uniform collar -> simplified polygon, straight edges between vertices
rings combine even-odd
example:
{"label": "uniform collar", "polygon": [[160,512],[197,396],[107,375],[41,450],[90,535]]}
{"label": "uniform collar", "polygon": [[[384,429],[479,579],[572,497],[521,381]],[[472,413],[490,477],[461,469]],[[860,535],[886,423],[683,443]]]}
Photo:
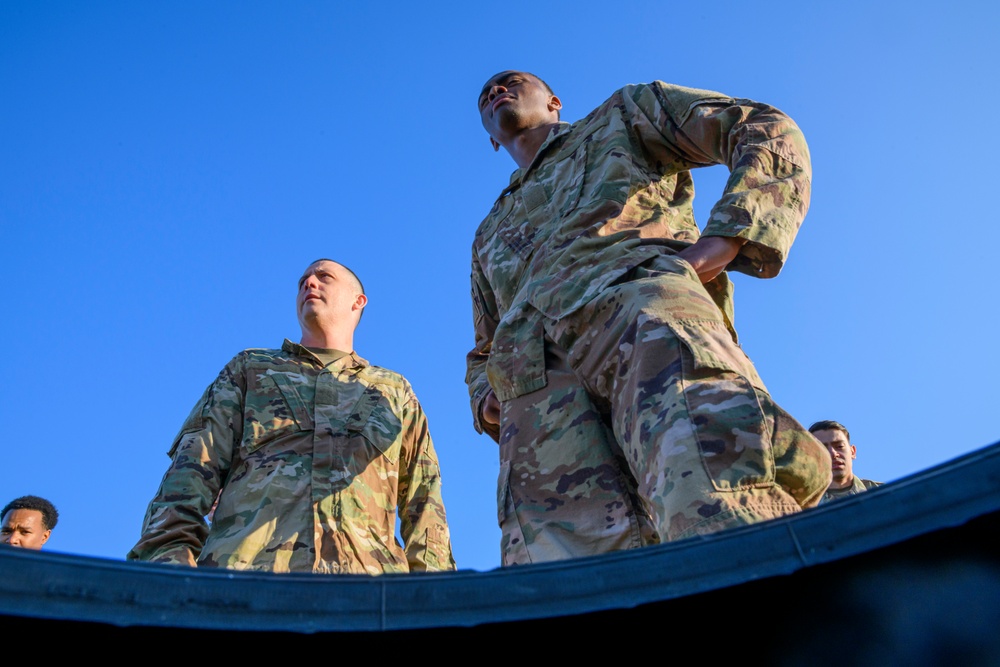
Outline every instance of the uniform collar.
{"label": "uniform collar", "polygon": [[[363,368],[371,365],[366,359],[359,356],[355,351],[351,351],[350,353],[342,357],[330,365],[331,368],[339,370],[351,368]],[[306,358],[323,367],[322,361],[314,354],[305,347],[286,338],[283,342],[282,346],[282,350],[300,357]]]}

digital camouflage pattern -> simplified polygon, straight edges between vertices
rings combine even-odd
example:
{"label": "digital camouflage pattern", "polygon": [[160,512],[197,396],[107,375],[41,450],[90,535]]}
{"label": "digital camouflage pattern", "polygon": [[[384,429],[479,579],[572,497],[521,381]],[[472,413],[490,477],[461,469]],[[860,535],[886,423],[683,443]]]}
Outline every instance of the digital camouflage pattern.
{"label": "digital camouflage pattern", "polygon": [[840,498],[852,496],[882,485],[883,483],[853,476],[852,483],[849,487],[842,489],[838,489],[828,488],[820,500],[820,505]]}
{"label": "digital camouflage pattern", "polygon": [[[637,545],[621,535],[641,535],[643,543],[673,539],[785,514],[816,503],[830,480],[830,461],[824,447],[771,401],[762,382],[738,345],[733,321],[732,288],[725,274],[703,287],[687,264],[670,256],[705,234],[746,239],[740,254],[728,268],[760,277],[777,276],[808,208],[811,173],[808,147],[796,123],[772,106],[711,92],[654,82],[620,89],[584,119],[554,128],[529,167],[516,170],[476,234],[473,246],[472,293],[476,341],[468,357],[467,377],[476,429],[483,433],[481,406],[491,387],[502,404],[501,429],[487,432],[501,444],[500,517],[505,562],[531,562],[598,553]],[[562,483],[554,477],[544,445],[582,418],[602,420],[610,435],[596,457],[603,465],[572,466],[592,441],[563,435],[559,449]],[[725,163],[732,174],[702,233],[694,220],[692,168]],[[594,506],[638,506],[608,520],[609,538],[573,543],[579,522],[591,522]],[[557,406],[551,402],[573,382],[552,384],[553,362],[562,352],[578,386]],[[632,480],[616,486],[605,481],[616,477],[605,468],[617,460],[628,461],[618,475]],[[539,537],[538,525],[564,535]],[[565,493],[566,488],[586,489],[585,493]],[[551,547],[554,541],[573,549]]]}
{"label": "digital camouflage pattern", "polygon": [[[455,569],[442,495],[439,466],[424,414],[408,382],[400,374],[372,365],[352,352],[325,366],[306,348],[285,339],[281,350],[249,349],[235,356],[207,389],[183,425],[170,450],[171,463],[145,515],[141,537],[126,559],[246,570],[362,574]],[[402,546],[395,535],[398,510]],[[205,519],[218,499],[210,525]]]}

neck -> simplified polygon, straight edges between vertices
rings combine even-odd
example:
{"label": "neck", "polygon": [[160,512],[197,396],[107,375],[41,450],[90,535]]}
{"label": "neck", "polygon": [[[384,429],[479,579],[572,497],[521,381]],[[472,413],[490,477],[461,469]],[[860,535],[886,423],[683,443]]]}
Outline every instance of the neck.
{"label": "neck", "polygon": [[829,488],[838,489],[842,489],[849,488],[853,483],[853,474],[845,479],[832,481]]}
{"label": "neck", "polygon": [[305,347],[340,350],[346,352],[353,352],[353,333],[334,332],[303,330],[300,344]]}
{"label": "neck", "polygon": [[525,168],[529,166],[552,130],[559,123],[550,123],[524,130],[517,134],[509,143],[504,145],[505,148],[517,165],[521,168]]}

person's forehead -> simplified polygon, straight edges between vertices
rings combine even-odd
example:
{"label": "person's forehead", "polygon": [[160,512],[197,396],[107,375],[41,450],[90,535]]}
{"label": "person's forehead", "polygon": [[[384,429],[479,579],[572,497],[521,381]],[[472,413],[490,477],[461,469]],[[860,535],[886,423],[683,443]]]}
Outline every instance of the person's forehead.
{"label": "person's forehead", "polygon": [[3,525],[27,525],[36,523],[40,525],[42,522],[42,514],[39,510],[27,509],[10,510],[3,518]]}
{"label": "person's forehead", "polygon": [[814,432],[815,436],[822,441],[827,442],[836,442],[849,443],[848,439],[845,433],[839,429],[821,429]]}
{"label": "person's forehead", "polygon": [[337,274],[343,267],[335,262],[328,260],[320,260],[309,265],[303,273],[302,278],[306,277],[319,271],[322,271],[333,274]]}

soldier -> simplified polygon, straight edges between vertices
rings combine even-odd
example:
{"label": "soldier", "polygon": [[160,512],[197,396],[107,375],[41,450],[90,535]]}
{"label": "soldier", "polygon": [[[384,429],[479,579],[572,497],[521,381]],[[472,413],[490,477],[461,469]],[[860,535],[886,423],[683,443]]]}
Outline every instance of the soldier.
{"label": "soldier", "polygon": [[0,544],[40,551],[50,537],[52,530],[57,524],[59,516],[57,509],[49,500],[38,496],[27,495],[16,498],[3,507],[0,516],[2,523],[0,527]]}
{"label": "soldier", "polygon": [[[441,491],[439,465],[423,411],[405,377],[369,363],[354,352],[353,334],[368,300],[360,281],[348,268],[327,258],[312,262],[299,280],[296,307],[302,334],[299,345],[286,339],[280,349],[248,349],[235,356],[207,389],[182,426],[169,451],[171,463],[145,515],[140,539],[126,559],[277,572],[380,573],[455,569]],[[396,537],[397,510],[401,543]]]}
{"label": "soldier", "polygon": [[[830,481],[830,456],[808,431],[773,401],[735,335],[728,269],[767,279],[778,274],[809,204],[811,168],[807,144],[794,121],[770,105],[658,82],[623,87],[582,120],[570,124],[560,121],[561,101],[544,81],[529,72],[505,71],[490,78],[479,93],[478,108],[494,151],[503,147],[519,166],[475,234],[471,283],[476,344],[466,360],[474,427],[500,443],[498,510],[503,565],[583,556],[695,536],[793,513],[816,504]],[[702,232],[694,221],[692,168],[724,163],[732,175]]]}
{"label": "soldier", "polygon": [[851,496],[881,485],[883,483],[861,478],[853,474],[853,462],[856,458],[856,446],[851,443],[848,429],[840,423],[832,420],[823,420],[810,425],[809,430],[827,449],[832,459],[832,482],[821,499],[821,504],[840,498]]}

